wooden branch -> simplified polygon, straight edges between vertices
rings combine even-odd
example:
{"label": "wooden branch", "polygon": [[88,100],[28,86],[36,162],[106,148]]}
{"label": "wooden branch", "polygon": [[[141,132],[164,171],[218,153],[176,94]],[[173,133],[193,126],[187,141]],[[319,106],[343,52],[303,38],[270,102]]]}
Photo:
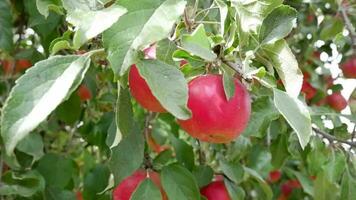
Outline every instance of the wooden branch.
{"label": "wooden branch", "polygon": [[335,141],[341,143],[350,145],[350,147],[355,148],[356,148],[356,142],[354,142],[350,141],[337,138],[329,134],[324,132],[317,128],[312,127],[313,131],[320,135],[324,138],[325,138],[331,142]]}

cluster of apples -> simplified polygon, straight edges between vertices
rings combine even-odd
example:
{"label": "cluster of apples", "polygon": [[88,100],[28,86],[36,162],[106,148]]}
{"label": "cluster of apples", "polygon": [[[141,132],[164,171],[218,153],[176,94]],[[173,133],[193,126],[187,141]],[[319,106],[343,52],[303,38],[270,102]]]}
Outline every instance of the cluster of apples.
{"label": "cluster of apples", "polygon": [[[347,100],[343,97],[339,91],[335,92],[334,92],[326,97],[317,102],[316,105],[319,106],[327,104],[334,110],[339,112],[345,108],[346,108],[347,104]],[[312,86],[310,82],[310,74],[306,72],[303,73],[304,76],[302,88],[301,92],[305,94],[305,100],[310,101],[315,97],[317,93],[317,89]],[[352,57],[352,58],[343,63],[340,67],[342,71],[345,78],[352,78],[350,79],[356,78],[356,57]],[[325,84],[326,82],[327,89],[331,88],[334,85],[333,80],[331,76],[325,76],[324,79]]]}
{"label": "cluster of apples", "polygon": [[[193,137],[206,142],[215,143],[227,143],[238,137],[245,128],[249,120],[251,110],[251,106],[249,94],[246,89],[239,80],[235,79],[235,94],[231,99],[227,100],[224,89],[221,75],[211,74],[198,76],[188,83],[188,107],[192,113],[192,117],[187,120],[177,120],[183,130]],[[136,66],[132,65],[129,72],[129,86],[131,94],[141,106],[150,111],[155,112],[167,112],[164,108],[152,93],[146,81],[140,74]]]}
{"label": "cluster of apples", "polygon": [[[160,181],[160,177],[158,173],[151,171],[147,171],[142,169],[138,169],[135,173],[128,177],[123,180],[113,191],[113,200],[129,200],[136,189],[141,182],[148,178],[159,188],[161,192],[162,200],[168,200],[167,196],[162,186]],[[231,200],[231,199],[226,188],[223,180],[219,178],[212,182],[200,190],[201,194],[208,200]]]}
{"label": "cluster of apples", "polygon": [[1,66],[2,64],[3,71],[5,75],[9,75],[15,73],[19,73],[23,71],[32,66],[32,64],[29,60],[25,59],[19,59],[17,60],[6,60],[0,61]]}

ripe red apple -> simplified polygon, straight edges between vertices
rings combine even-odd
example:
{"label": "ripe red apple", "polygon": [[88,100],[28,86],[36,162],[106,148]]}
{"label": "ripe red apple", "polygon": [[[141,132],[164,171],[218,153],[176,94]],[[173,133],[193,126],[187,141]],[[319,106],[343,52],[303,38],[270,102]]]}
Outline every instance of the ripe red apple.
{"label": "ripe red apple", "polygon": [[147,178],[150,178],[156,186],[160,188],[163,200],[167,200],[167,197],[161,185],[160,181],[159,174],[155,172],[147,172],[146,170],[140,169],[130,176],[126,178],[114,189],[113,194],[113,200],[128,200],[132,197],[131,196],[136,189],[143,180]]}
{"label": "ripe red apple", "polygon": [[303,81],[301,92],[305,94],[305,96],[306,100],[310,100],[311,99],[316,95],[317,91],[308,81]]}
{"label": "ripe red apple", "polygon": [[337,92],[332,94],[328,96],[327,97],[327,102],[330,107],[334,109],[334,110],[339,112],[345,108],[346,108],[347,104],[347,103],[346,99],[342,96],[340,92]]}
{"label": "ripe red apple", "polygon": [[341,65],[341,69],[345,78],[356,78],[356,56],[353,57]]}
{"label": "ripe red apple", "polygon": [[207,198],[207,200],[231,200],[231,199],[225,186],[224,182],[221,179],[220,181],[216,181],[212,182],[206,186],[201,189],[201,191],[200,191],[203,196]]}
{"label": "ripe red apple", "polygon": [[162,106],[158,100],[153,95],[147,83],[141,75],[140,75],[136,65],[132,65],[129,72],[129,86],[131,94],[141,106],[145,108],[150,111],[157,112],[166,112],[166,111]]}
{"label": "ripe red apple", "polygon": [[190,135],[203,141],[214,143],[227,143],[233,140],[241,134],[246,127],[249,120],[251,109],[250,97],[245,87],[236,79],[234,80],[235,84],[235,95],[228,101],[223,88],[222,75],[206,75],[200,76],[189,82],[189,91],[188,106],[192,112],[192,118],[185,120],[178,120],[178,122],[182,128]]}
{"label": "ripe red apple", "polygon": [[7,75],[11,74],[13,71],[15,66],[13,61],[8,60],[4,60],[0,62],[2,63],[1,64],[3,68],[4,74]]}
{"label": "ripe red apple", "polygon": [[25,59],[18,59],[16,62],[15,66],[16,72],[20,72],[27,69],[28,67],[29,69],[32,65],[32,64],[29,60]]}
{"label": "ripe red apple", "polygon": [[280,188],[281,189],[281,193],[284,194],[282,195],[287,197],[292,193],[293,189],[293,188],[286,182],[282,184]]}
{"label": "ripe red apple", "polygon": [[78,90],[78,94],[81,100],[83,101],[90,100],[92,97],[91,91],[89,89],[86,85],[82,84],[79,88]]}
{"label": "ripe red apple", "polygon": [[281,176],[281,171],[279,170],[273,170],[275,171],[271,171],[269,174],[268,180],[270,183],[274,183],[280,180]]}

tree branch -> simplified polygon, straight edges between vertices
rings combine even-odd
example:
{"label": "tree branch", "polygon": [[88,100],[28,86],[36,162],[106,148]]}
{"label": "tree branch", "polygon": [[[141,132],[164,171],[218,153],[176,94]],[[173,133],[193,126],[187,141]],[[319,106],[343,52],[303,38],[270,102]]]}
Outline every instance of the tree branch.
{"label": "tree branch", "polygon": [[356,53],[356,36],[355,29],[352,24],[351,20],[350,20],[343,4],[341,3],[339,7],[340,12],[343,19],[345,23],[346,27],[349,32],[352,43],[352,47],[353,53]]}
{"label": "tree branch", "polygon": [[325,138],[331,142],[335,141],[341,143],[350,145],[350,147],[355,148],[356,148],[356,142],[349,141],[337,138],[333,136],[318,129],[319,128],[312,127],[313,131],[320,135],[324,138]]}
{"label": "tree branch", "polygon": [[228,61],[224,59],[221,60],[222,62],[223,63],[233,70],[245,80],[248,82],[250,82],[253,80],[249,78],[245,76],[245,75],[242,69],[241,70],[241,66],[232,62]]}

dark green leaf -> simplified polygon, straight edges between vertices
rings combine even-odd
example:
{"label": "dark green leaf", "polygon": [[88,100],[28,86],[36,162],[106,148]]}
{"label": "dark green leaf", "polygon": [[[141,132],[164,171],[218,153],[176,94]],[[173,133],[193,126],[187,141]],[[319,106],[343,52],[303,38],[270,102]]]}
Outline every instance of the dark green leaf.
{"label": "dark green leaf", "polygon": [[235,94],[235,82],[233,76],[231,75],[226,71],[223,74],[223,84],[225,93],[227,100],[230,100]]}
{"label": "dark green leaf", "polygon": [[131,102],[131,98],[129,93],[129,89],[127,88],[120,87],[120,84],[118,84],[119,90],[119,95],[118,100],[116,106],[116,122],[118,130],[119,130],[123,137],[126,137],[132,132],[134,123],[132,106]]}
{"label": "dark green leaf", "polygon": [[244,170],[240,163],[232,163],[224,161],[221,161],[220,164],[220,166],[223,172],[226,176],[237,184],[241,182],[242,182],[244,175]]}
{"label": "dark green leaf", "polygon": [[84,187],[83,196],[85,200],[95,200],[99,198],[100,197],[99,193],[103,191],[106,188],[109,181],[110,172],[108,168],[106,166],[102,165],[97,165],[94,169],[85,176],[84,181]]}
{"label": "dark green leaf", "polygon": [[12,16],[10,4],[7,0],[0,0],[0,11],[1,9],[0,16],[0,48],[1,50],[10,51],[13,49],[13,37]]}
{"label": "dark green leaf", "polygon": [[185,167],[190,170],[192,170],[194,166],[194,154],[192,146],[189,145],[184,141],[180,139],[173,137],[171,137],[172,144],[174,148],[176,155],[177,160]]}
{"label": "dark green leaf", "polygon": [[130,199],[131,200],[161,200],[162,198],[161,192],[160,191],[158,187],[149,179],[145,179],[143,182],[142,181],[132,195]]}
{"label": "dark green leaf", "polygon": [[239,187],[234,183],[226,179],[225,178],[224,183],[225,185],[231,198],[231,199],[236,200],[243,200],[245,199],[245,195],[246,195],[244,190],[240,187]]}
{"label": "dark green leaf", "polygon": [[267,200],[271,200],[273,196],[272,190],[271,189],[267,182],[265,182],[265,181],[257,172],[252,169],[245,167],[244,168],[246,173],[250,175],[251,177],[257,181],[264,192],[266,196],[265,196]]}
{"label": "dark green leaf", "polygon": [[199,187],[200,188],[204,186],[209,184],[212,180],[214,175],[214,171],[213,170],[210,166],[204,165],[199,165],[192,172],[196,179]]}
{"label": "dark green leaf", "polygon": [[273,141],[272,145],[271,145],[270,149],[272,156],[272,164],[276,169],[281,168],[284,163],[286,159],[289,155],[287,147],[287,138],[286,133],[281,133],[281,135],[276,139],[278,140]]}

